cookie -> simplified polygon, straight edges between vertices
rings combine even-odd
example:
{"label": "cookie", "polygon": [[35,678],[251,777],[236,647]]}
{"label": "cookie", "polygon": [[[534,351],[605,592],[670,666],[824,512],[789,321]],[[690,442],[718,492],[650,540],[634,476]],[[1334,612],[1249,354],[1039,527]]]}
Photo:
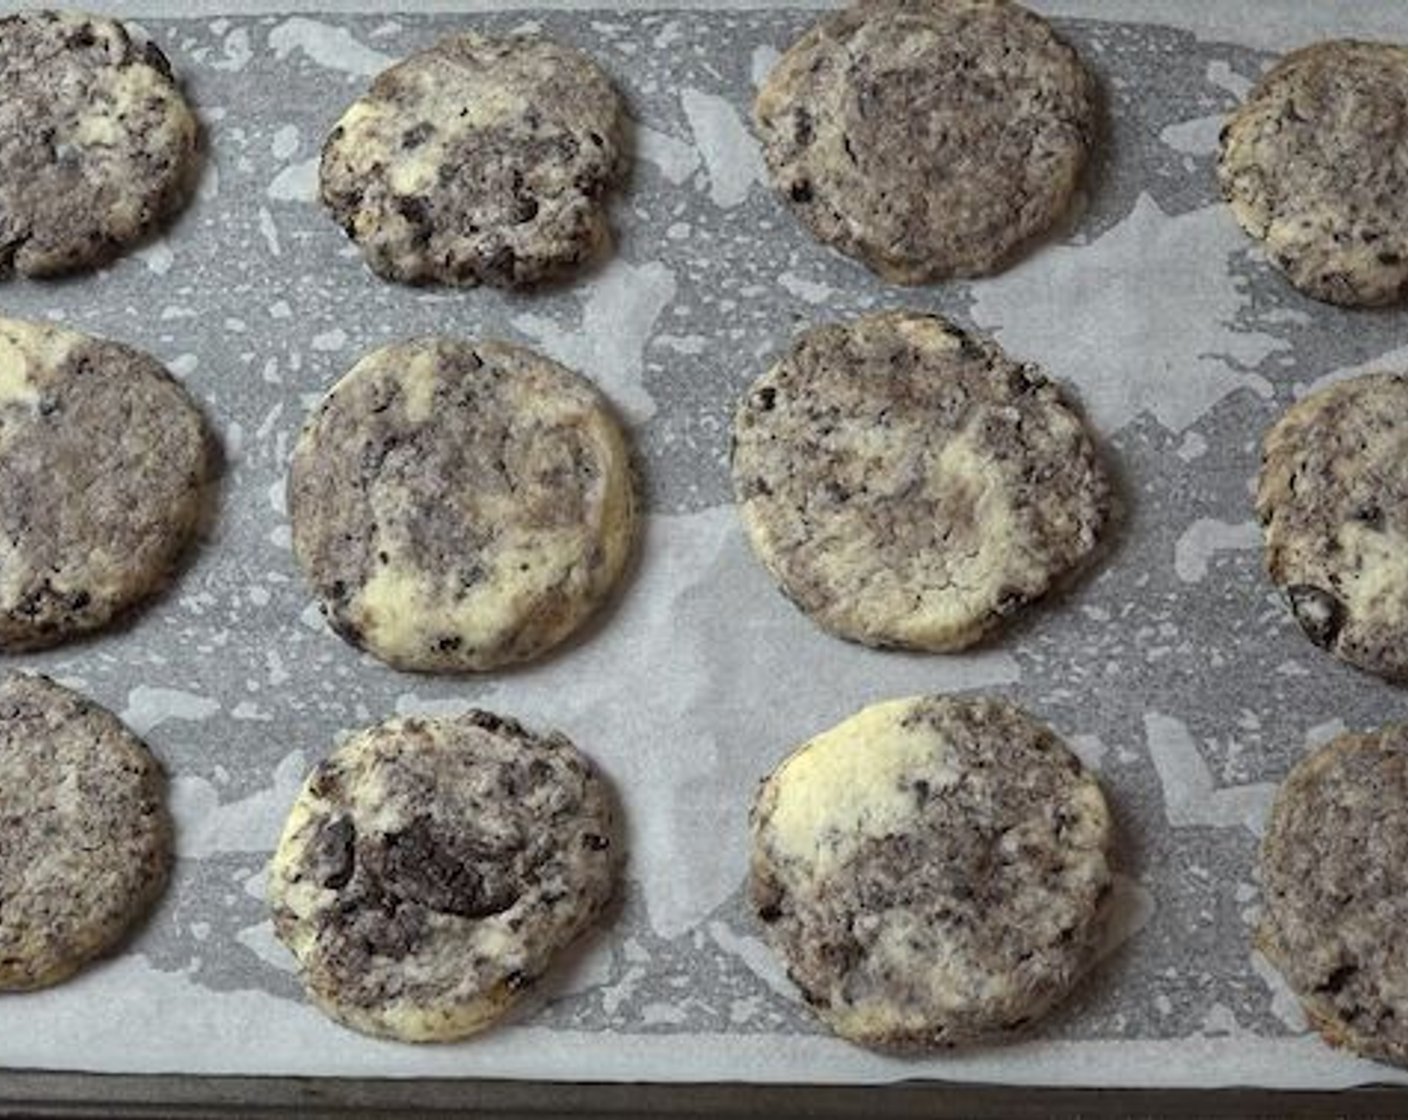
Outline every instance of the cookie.
{"label": "cookie", "polygon": [[1081,420],[1036,368],[1011,361],[994,343],[969,337],[938,317],[889,311],[804,332],[780,361],[754,384],[736,413],[732,465],[735,492],[752,547],[791,600],[831,633],[870,645],[937,651],[957,650],[972,644],[1089,557],[1108,515],[1110,487]]}
{"label": "cookie", "polygon": [[752,811],[751,898],[769,941],[816,1012],[836,1033],[854,1042],[881,1048],[926,1049],[998,1039],[1022,1031],[1068,993],[1091,963],[1110,887],[1111,819],[1098,784],[1050,730],[1010,705],[997,700],[917,697],[874,704],[798,748],[763,784]]}
{"label": "cookie", "polygon": [[58,983],[113,946],[152,905],[165,886],[172,858],[172,833],[164,803],[165,779],[161,768],[144,745],[107,710],[44,677],[10,674],[0,682],[0,915],[0,991],[30,990]]}
{"label": "cookie", "polygon": [[200,413],[185,391],[154,358],[124,345],[44,324],[0,317],[0,649],[36,649],[100,627],[162,587],[198,527],[210,465],[207,435]]}
{"label": "cookie", "polygon": [[361,1032],[409,1041],[448,1041],[491,1026],[548,968],[554,958],[601,914],[613,893],[618,862],[609,794],[592,765],[561,734],[534,735],[510,719],[470,710],[452,718],[391,720],[352,737],[310,775],[292,810],[270,870],[269,895],[277,934],[297,958],[308,995],[330,1017]]}
{"label": "cookie", "polygon": [[586,380],[528,350],[504,343],[425,338],[389,345],[366,356],[329,392],[307,422],[294,453],[288,487],[294,549],[331,625],[348,640],[399,669],[447,672],[488,669],[539,656],[574,632],[609,593],[625,568],[635,536],[634,478],[624,437],[604,400]]}
{"label": "cookie", "polygon": [[450,36],[378,75],[368,93],[343,114],[323,148],[320,179],[321,201],[362,250],[369,266],[381,277],[398,282],[522,287],[563,272],[593,255],[608,237],[604,198],[623,170],[623,106],[603,70],[584,54],[546,39],[522,36],[495,38],[463,33]]}
{"label": "cookie", "polygon": [[1288,55],[1259,81],[1223,128],[1218,176],[1223,194],[1246,232],[1265,244],[1267,257],[1299,290],[1316,299],[1346,306],[1375,306],[1398,300],[1408,279],[1408,136],[1401,123],[1408,94],[1408,46],[1343,40],[1319,43]]}
{"label": "cookie", "polygon": [[1272,580],[1284,590],[1295,617],[1310,640],[1355,666],[1391,679],[1408,680],[1408,375],[1373,374],[1339,382],[1303,398],[1286,412],[1265,436],[1255,504],[1265,535],[1265,567]]}
{"label": "cookie", "polygon": [[183,201],[196,152],[198,126],[174,79],[168,61],[154,43],[134,41],[120,22],[98,17],[65,12],[30,11],[0,18],[0,273],[15,271],[32,278],[60,274],[100,263],[153,228]]}
{"label": "cookie", "polygon": [[1043,20],[1008,0],[864,0],[824,17],[782,56],[760,87],[753,118],[774,187],[818,240],[862,261],[889,282],[911,284],[988,274],[1004,266],[1020,246],[1049,228],[1066,212],[1091,146],[1096,116],[1093,83],[1076,54]]}
{"label": "cookie", "polygon": [[1402,934],[1408,919],[1408,726],[1394,726],[1363,734],[1343,734],[1299,762],[1278,790],[1261,850],[1260,870],[1265,912],[1257,935],[1258,948],[1275,964],[1299,998],[1308,1018],[1327,1041],[1370,1057],[1408,1063],[1408,1023],[1401,1009],[1408,1003],[1408,946]]}

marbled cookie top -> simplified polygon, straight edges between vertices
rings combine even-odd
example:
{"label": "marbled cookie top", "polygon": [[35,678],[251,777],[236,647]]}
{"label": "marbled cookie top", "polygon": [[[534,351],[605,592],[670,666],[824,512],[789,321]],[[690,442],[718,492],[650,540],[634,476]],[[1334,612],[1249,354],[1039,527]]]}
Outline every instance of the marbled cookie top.
{"label": "marbled cookie top", "polygon": [[1265,532],[1265,564],[1271,579],[1285,590],[1294,614],[1310,640],[1353,664],[1392,679],[1408,679],[1408,375],[1371,374],[1336,383],[1301,399],[1266,433],[1256,507]]}
{"label": "marbled cookie top", "polygon": [[165,581],[197,530],[211,465],[209,440],[201,415],[187,393],[155,359],[130,347],[46,324],[0,318],[0,648],[38,648],[104,625],[118,613],[151,594]]}
{"label": "marbled cookie top", "polygon": [[63,980],[96,955],[110,948],[155,899],[165,884],[172,855],[171,824],[164,807],[165,777],[152,755],[111,713],[45,677],[10,674],[0,681],[0,991],[37,988]]}
{"label": "marbled cookie top", "polygon": [[1260,867],[1265,910],[1257,940],[1290,982],[1316,1026],[1333,1042],[1367,1055],[1408,1064],[1408,956],[1403,930],[1408,921],[1408,728],[1397,726],[1370,733],[1342,735],[1299,762],[1280,787],[1262,846]]}
{"label": "marbled cookie top", "polygon": [[1408,46],[1345,40],[1320,43],[1289,54],[1264,76],[1223,128],[1219,178],[1224,195],[1247,232],[1266,243],[1268,257],[1298,289],[1315,298],[1342,305],[1375,306],[1399,299],[1408,280]]}
{"label": "marbled cookie top", "polygon": [[764,783],[753,810],[752,897],[765,930],[809,1002],[842,1036],[871,1046],[919,1048],[961,1044],[1020,1031],[1069,991],[1091,960],[1099,920],[1110,886],[1111,820],[1098,784],[1049,730],[1006,703],[987,699],[913,698],[875,704],[798,748]]}
{"label": "marbled cookie top", "polygon": [[174,80],[167,59],[152,42],[136,43],[118,21],[80,14],[32,11],[0,18],[0,271],[14,270],[29,276],[55,275],[98,262],[146,232],[181,201],[196,149],[198,126]]}
{"label": "marbled cookie top", "polygon": [[321,169],[321,200],[363,250],[369,266],[384,278],[398,281],[524,287],[590,257],[608,236],[603,197],[622,171],[622,106],[610,81],[597,65],[580,52],[545,39],[522,36],[495,39],[465,32],[448,37],[377,76],[370,91],[342,116],[324,147]]}
{"label": "marbled cookie top", "polygon": [[732,465],[735,490],[752,545],[788,596],[827,630],[868,645],[953,651],[977,641],[1092,553],[1109,512],[1109,484],[1081,420],[1039,370],[1008,359],[995,344],[968,336],[935,316],[888,311],[804,332],[775,366],[755,383],[736,413]]}
{"label": "marbled cookie top", "polygon": [[609,795],[592,765],[561,735],[532,735],[515,722],[480,710],[452,717],[392,720],[352,737],[312,772],[292,812],[271,868],[269,892],[277,932],[298,959],[311,998],[337,1021],[369,1033],[415,1041],[457,1038],[488,1026],[548,968],[556,953],[585,929],[611,898],[619,856]]}
{"label": "marbled cookie top", "polygon": [[537,656],[563,640],[597,607],[624,570],[635,536],[634,477],[622,432],[595,388],[572,372],[523,348],[501,343],[428,338],[394,344],[367,355],[332,389],[309,418],[295,451],[288,484],[295,553],[323,603],[329,622],[345,637],[399,668],[435,671],[487,669]]}
{"label": "marbled cookie top", "polygon": [[774,67],[756,98],[754,118],[774,184],[784,199],[820,240],[862,260],[891,282],[916,283],[990,273],[1003,265],[1019,245],[1051,225],[1067,208],[1094,132],[1094,86],[1075,53],[1038,17],[1007,0],[868,0],[823,17]]}

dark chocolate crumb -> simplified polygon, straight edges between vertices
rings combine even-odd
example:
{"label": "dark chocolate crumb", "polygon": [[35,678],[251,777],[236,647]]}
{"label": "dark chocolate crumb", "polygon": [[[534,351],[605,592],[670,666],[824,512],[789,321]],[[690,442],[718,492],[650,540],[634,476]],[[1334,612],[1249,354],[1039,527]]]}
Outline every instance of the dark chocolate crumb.
{"label": "dark chocolate crumb", "polygon": [[1344,619],[1344,606],[1335,596],[1317,587],[1302,584],[1289,587],[1287,591],[1292,611],[1307,636],[1318,645],[1327,649],[1332,647],[1343,625]]}

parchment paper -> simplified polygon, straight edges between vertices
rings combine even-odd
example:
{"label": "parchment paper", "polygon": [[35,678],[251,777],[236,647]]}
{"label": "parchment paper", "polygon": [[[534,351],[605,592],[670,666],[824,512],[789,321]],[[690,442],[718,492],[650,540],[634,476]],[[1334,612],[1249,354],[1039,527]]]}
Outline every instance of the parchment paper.
{"label": "parchment paper", "polygon": [[[474,13],[374,14],[348,4],[195,4],[91,4],[137,17],[169,54],[200,111],[211,150],[199,197],[168,234],[99,274],[54,284],[5,283],[0,308],[127,340],[162,357],[206,407],[227,459],[217,524],[169,595],[119,633],[14,662],[88,691],[145,736],[170,770],[181,856],[172,887],[150,921],[121,953],[54,991],[0,999],[0,1066],[116,1071],[838,1081],[938,1078],[1095,1085],[1340,1086],[1408,1077],[1334,1052],[1308,1033],[1291,997],[1249,944],[1260,898],[1251,868],[1273,786],[1307,748],[1340,730],[1404,717],[1403,693],[1335,662],[1304,640],[1261,573],[1249,495],[1261,430],[1290,402],[1320,380],[1365,368],[1408,366],[1408,319],[1402,311],[1356,314],[1306,301],[1270,272],[1216,199],[1212,162],[1220,120],[1279,51],[1334,32],[1408,37],[1408,11],[1396,3],[1230,5],[1074,0],[1040,4],[1098,74],[1108,103],[1108,128],[1073,221],[1011,271],[979,282],[899,290],[816,244],[768,192],[745,120],[757,80],[816,12],[763,6],[724,11],[457,5]],[[1088,984],[1027,1043],[923,1060],[886,1059],[832,1040],[819,1028],[762,946],[743,899],[747,810],[757,781],[797,743],[872,700],[918,691],[1001,692],[1056,727],[1099,772],[1121,822],[1120,886],[1107,954]],[[799,328],[889,305],[939,309],[1068,382],[1103,435],[1127,508],[1109,554],[1077,588],[975,654],[931,658],[871,652],[823,636],[783,599],[748,552],[728,500],[727,433],[734,401]],[[287,455],[306,408],[364,351],[391,338],[429,331],[503,337],[533,345],[595,378],[629,421],[645,468],[650,518],[639,562],[612,611],[570,649],[522,671],[459,680],[397,674],[354,652],[323,627],[292,562],[282,491]],[[630,865],[621,908],[509,1025],[463,1045],[419,1047],[373,1042],[336,1027],[307,1006],[265,916],[262,870],[299,782],[342,732],[396,713],[452,711],[474,703],[566,732],[612,776],[629,819]],[[535,27],[591,51],[618,80],[637,122],[635,175],[613,211],[618,242],[608,264],[573,284],[527,296],[398,288],[375,279],[312,199],[318,149],[332,122],[379,68],[467,24],[493,31]]]}

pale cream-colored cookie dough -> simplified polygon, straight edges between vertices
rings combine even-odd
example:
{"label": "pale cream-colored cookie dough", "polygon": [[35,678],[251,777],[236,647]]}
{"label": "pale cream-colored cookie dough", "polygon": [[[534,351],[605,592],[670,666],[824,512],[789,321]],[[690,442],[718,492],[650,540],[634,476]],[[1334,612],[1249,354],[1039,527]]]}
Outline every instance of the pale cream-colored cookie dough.
{"label": "pale cream-colored cookie dough", "polygon": [[887,281],[910,284],[987,274],[1003,267],[1023,244],[1052,226],[1068,209],[1095,132],[1095,86],[1075,52],[1040,17],[1006,0],[864,0],[822,17],[773,67],[757,95],[753,117],[773,182],[780,195],[819,240],[863,261]]}
{"label": "pale cream-colored cookie dough", "polygon": [[395,719],[356,734],[312,772],[292,810],[269,872],[268,892],[277,934],[297,958],[306,991],[319,1008],[337,1021],[364,1033],[408,1041],[449,1041],[492,1026],[548,969],[555,957],[600,915],[613,893],[619,861],[610,797],[599,773],[562,735],[529,733],[514,721],[478,710],[451,717]]}
{"label": "pale cream-colored cookie dough", "polygon": [[1391,679],[1408,680],[1408,375],[1371,374],[1336,383],[1301,399],[1282,416],[1265,436],[1255,505],[1265,534],[1265,567],[1271,579],[1284,591],[1295,618],[1312,641],[1352,664]]}
{"label": "pale cream-colored cookie dough", "polygon": [[1408,131],[1402,123],[1408,94],[1408,47],[1388,43],[1341,40],[1318,43],[1288,55],[1260,80],[1223,129],[1219,175],[1222,191],[1246,232],[1265,244],[1267,257],[1301,291],[1317,299],[1348,306],[1376,306],[1400,299],[1408,277]]}
{"label": "pale cream-colored cookie dough", "polygon": [[536,36],[489,37],[467,32],[449,36],[378,75],[369,91],[340,118],[323,149],[320,198],[378,274],[394,281],[521,287],[561,273],[592,257],[609,237],[604,198],[624,171],[623,105],[611,82],[597,64],[576,49]]}
{"label": "pale cream-colored cookie dough", "polygon": [[172,858],[172,830],[165,806],[165,777],[149,750],[107,710],[44,677],[10,673],[0,683],[0,992],[42,988],[66,979],[96,957],[111,950],[155,902],[166,882]]}
{"label": "pale cream-colored cookie dough", "polygon": [[936,316],[888,311],[804,332],[775,366],[754,384],[735,415],[732,469],[736,497],[753,549],[790,599],[827,631],[870,645],[946,652],[970,646],[1083,562],[1095,548],[1109,512],[1110,488],[1089,435],[1058,389],[1033,366],[1016,363],[989,341],[968,336]]}
{"label": "pale cream-colored cookie dough", "polygon": [[1256,942],[1294,989],[1310,1021],[1328,1042],[1370,1057],[1408,1064],[1408,944],[1402,933],[1408,921],[1408,727],[1398,725],[1371,732],[1343,734],[1299,762],[1279,789],[1261,849],[1260,870],[1265,907]]}
{"label": "pale cream-colored cookie dough", "polygon": [[542,655],[576,631],[610,593],[627,564],[636,535],[634,476],[624,435],[603,397],[585,379],[526,349],[503,343],[424,338],[385,346],[361,359],[312,412],[295,449],[287,488],[294,548],[331,624],[342,636],[399,669],[446,672],[490,669]]}
{"label": "pale cream-colored cookie dough", "polygon": [[74,12],[26,11],[0,18],[0,273],[15,271],[28,276],[48,276],[98,264],[155,227],[183,201],[197,151],[198,127],[161,50],[152,42],[135,40],[118,21]]}
{"label": "pale cream-colored cookie dough", "polygon": [[44,647],[100,627],[163,586],[198,529],[211,464],[208,436],[199,411],[187,393],[155,359],[128,346],[47,324],[0,317],[0,649],[15,650]]}
{"label": "pale cream-colored cookie dough", "polygon": [[765,780],[752,811],[752,899],[763,929],[810,1005],[836,1033],[854,1042],[881,1048],[928,1049],[998,1039],[1024,1031],[1071,991],[1091,963],[1110,886],[1111,819],[1099,785],[1050,730],[1001,700],[917,697],[875,704],[802,745]]}

